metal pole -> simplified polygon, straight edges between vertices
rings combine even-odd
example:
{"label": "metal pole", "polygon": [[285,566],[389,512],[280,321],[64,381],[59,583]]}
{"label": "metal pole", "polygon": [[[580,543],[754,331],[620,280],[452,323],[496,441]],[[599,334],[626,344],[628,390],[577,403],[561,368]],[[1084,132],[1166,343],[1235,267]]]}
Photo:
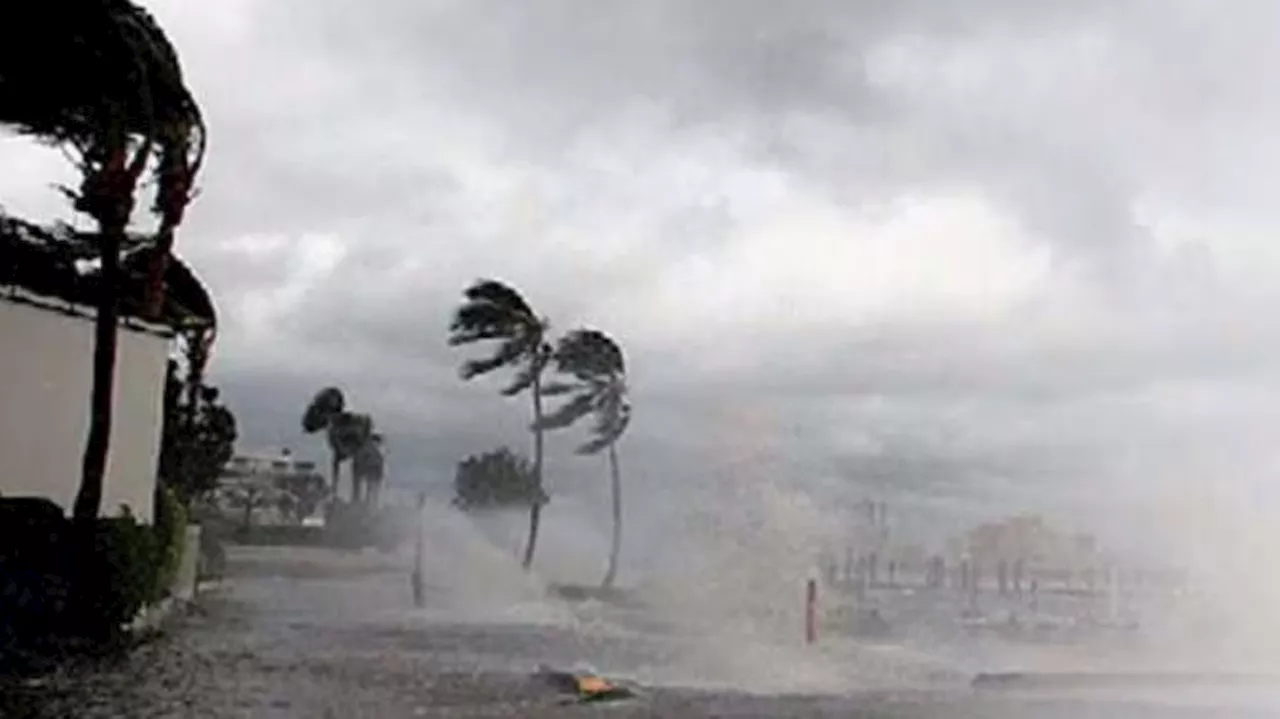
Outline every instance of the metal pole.
{"label": "metal pole", "polygon": [[817,583],[815,579],[810,578],[807,582],[806,588],[805,621],[805,636],[806,644],[812,644],[816,642],[817,638]]}
{"label": "metal pole", "polygon": [[423,511],[425,505],[426,495],[423,491],[419,496],[416,534],[415,539],[415,548],[414,563],[411,578],[414,606],[419,609],[425,607],[425,596],[423,572],[423,564],[425,548],[424,526],[425,522]]}

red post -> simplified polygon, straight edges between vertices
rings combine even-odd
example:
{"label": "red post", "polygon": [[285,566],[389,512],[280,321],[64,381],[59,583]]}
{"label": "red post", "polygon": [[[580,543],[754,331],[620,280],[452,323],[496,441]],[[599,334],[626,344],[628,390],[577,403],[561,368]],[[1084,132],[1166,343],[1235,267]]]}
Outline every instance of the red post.
{"label": "red post", "polygon": [[807,583],[806,590],[805,621],[805,639],[807,644],[812,644],[816,642],[817,638],[817,580],[810,578]]}

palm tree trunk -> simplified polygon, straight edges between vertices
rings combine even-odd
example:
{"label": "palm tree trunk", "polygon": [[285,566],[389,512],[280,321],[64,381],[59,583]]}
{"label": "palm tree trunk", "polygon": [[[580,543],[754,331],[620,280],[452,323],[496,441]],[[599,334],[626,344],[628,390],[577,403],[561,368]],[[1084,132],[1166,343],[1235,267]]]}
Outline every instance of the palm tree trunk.
{"label": "palm tree trunk", "polygon": [[331,469],[332,495],[335,501],[340,501],[340,461],[337,451],[333,449],[331,460]]}
{"label": "palm tree trunk", "polygon": [[252,529],[252,514],[256,500],[255,493],[250,493],[246,495],[244,507],[244,512],[242,522],[242,529],[246,534]]}
{"label": "palm tree trunk", "polygon": [[99,516],[112,429],[115,370],[117,355],[117,327],[119,316],[118,294],[120,275],[119,256],[124,227],[104,228],[99,239],[101,262],[96,313],[90,408],[90,425],[82,460],[82,478],[73,506],[73,517],[79,523],[91,523]]}
{"label": "palm tree trunk", "polygon": [[537,494],[533,499],[530,509],[530,524],[529,533],[522,565],[526,571],[531,567],[534,556],[538,535],[542,503],[541,499],[543,483],[542,473],[544,444],[543,440],[541,383],[540,374],[535,374],[531,389],[534,415],[534,465],[535,487]]}
{"label": "palm tree trunk", "polygon": [[611,546],[607,571],[602,583],[603,588],[612,588],[616,578],[621,545],[622,527],[622,506],[620,473],[616,449],[616,444],[610,443],[609,448],[609,459],[611,475],[612,503],[612,514],[613,520]]}

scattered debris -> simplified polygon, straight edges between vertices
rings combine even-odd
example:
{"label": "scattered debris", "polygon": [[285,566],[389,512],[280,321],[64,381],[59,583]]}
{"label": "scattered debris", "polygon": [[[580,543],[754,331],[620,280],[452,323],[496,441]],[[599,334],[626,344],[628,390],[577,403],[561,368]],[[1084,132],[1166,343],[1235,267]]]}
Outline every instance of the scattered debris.
{"label": "scattered debris", "polygon": [[538,674],[554,687],[567,694],[572,694],[571,702],[578,703],[608,702],[637,697],[635,692],[632,688],[604,678],[592,670],[583,668],[569,671],[540,667]]}

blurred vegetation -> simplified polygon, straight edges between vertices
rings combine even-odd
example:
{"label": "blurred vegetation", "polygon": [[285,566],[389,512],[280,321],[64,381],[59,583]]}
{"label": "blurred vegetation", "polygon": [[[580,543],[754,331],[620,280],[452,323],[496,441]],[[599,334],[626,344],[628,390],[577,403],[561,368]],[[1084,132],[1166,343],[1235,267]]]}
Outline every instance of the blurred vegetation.
{"label": "blurred vegetation", "polygon": [[535,503],[543,506],[550,500],[539,484],[537,476],[530,461],[506,447],[502,448],[478,455],[469,456],[458,464],[455,476],[455,506],[467,510],[526,508]]}

